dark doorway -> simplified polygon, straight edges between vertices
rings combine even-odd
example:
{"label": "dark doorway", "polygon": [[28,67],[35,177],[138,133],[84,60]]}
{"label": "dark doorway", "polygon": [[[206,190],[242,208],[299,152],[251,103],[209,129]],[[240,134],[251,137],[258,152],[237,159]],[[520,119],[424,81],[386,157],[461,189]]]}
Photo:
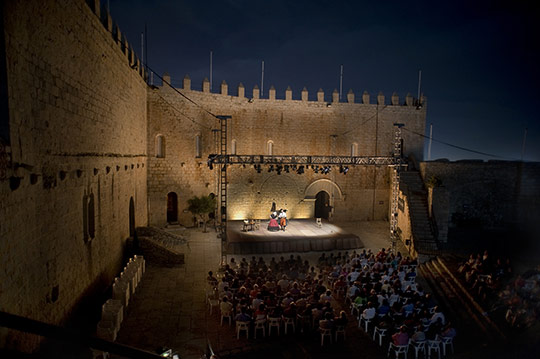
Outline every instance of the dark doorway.
{"label": "dark doorway", "polygon": [[177,194],[173,192],[170,192],[167,196],[167,222],[170,223],[177,222],[178,220],[178,201]]}
{"label": "dark doorway", "polygon": [[319,191],[316,196],[315,207],[315,218],[318,218],[329,219],[329,214],[331,209],[329,201],[330,200],[329,195],[328,193],[324,191]]}
{"label": "dark doorway", "polygon": [[129,209],[129,229],[130,237],[133,237],[135,234],[135,210],[133,197],[130,198]]}

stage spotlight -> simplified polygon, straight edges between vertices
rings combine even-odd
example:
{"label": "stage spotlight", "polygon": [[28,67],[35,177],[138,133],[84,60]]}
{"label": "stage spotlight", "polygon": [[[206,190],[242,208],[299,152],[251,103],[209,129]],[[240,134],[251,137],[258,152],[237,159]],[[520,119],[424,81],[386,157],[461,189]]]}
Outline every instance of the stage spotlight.
{"label": "stage spotlight", "polygon": [[285,165],[284,168],[285,172],[288,173],[289,173],[289,165]]}
{"label": "stage spotlight", "polygon": [[327,174],[330,172],[331,168],[330,166],[324,166],[321,172],[326,175]]}
{"label": "stage spotlight", "polygon": [[270,165],[268,169],[268,172],[272,172],[274,170],[274,166],[272,165]]}
{"label": "stage spotlight", "polygon": [[303,174],[304,172],[304,166],[299,166],[297,169],[297,174]]}
{"label": "stage spotlight", "polygon": [[213,163],[211,162],[207,165],[209,165],[209,169],[212,170],[213,170]]}
{"label": "stage spotlight", "polygon": [[343,174],[347,174],[349,170],[350,169],[346,166],[345,168],[344,166],[343,173]]}
{"label": "stage spotlight", "polygon": [[314,173],[318,173],[319,171],[319,166],[314,166],[313,170],[314,168]]}

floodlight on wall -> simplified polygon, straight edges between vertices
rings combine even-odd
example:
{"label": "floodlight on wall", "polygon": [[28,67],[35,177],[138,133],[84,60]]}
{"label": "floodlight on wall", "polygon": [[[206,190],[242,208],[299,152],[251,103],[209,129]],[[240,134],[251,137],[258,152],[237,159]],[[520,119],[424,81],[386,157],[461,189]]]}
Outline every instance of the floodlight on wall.
{"label": "floodlight on wall", "polygon": [[272,172],[274,170],[274,166],[272,165],[270,165],[268,169],[268,172]]}

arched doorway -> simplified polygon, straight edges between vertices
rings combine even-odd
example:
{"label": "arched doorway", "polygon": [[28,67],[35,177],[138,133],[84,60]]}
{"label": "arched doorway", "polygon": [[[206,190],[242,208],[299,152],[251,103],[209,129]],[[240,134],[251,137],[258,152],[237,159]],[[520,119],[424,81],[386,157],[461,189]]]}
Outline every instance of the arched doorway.
{"label": "arched doorway", "polygon": [[329,214],[331,209],[330,204],[330,199],[329,194],[325,191],[321,191],[316,194],[315,208],[315,218],[318,218],[329,219]]}
{"label": "arched doorway", "polygon": [[130,198],[129,207],[129,229],[130,237],[133,237],[135,234],[135,210],[133,197]]}
{"label": "arched doorway", "polygon": [[177,222],[178,220],[178,201],[177,194],[174,192],[170,192],[167,196],[167,222],[170,223]]}

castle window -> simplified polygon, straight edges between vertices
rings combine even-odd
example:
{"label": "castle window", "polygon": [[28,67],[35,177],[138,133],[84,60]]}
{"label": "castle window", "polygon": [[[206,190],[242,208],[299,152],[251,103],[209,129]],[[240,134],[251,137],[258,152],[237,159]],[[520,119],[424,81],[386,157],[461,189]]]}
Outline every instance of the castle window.
{"label": "castle window", "polygon": [[269,140],[267,143],[267,155],[268,155],[272,156],[273,154],[273,141]]}
{"label": "castle window", "polygon": [[156,149],[156,157],[159,158],[164,158],[165,156],[165,139],[163,135],[157,135],[156,138],[155,143]]}
{"label": "castle window", "polygon": [[195,151],[196,155],[195,156],[196,158],[200,158],[202,156],[201,153],[202,152],[201,148],[202,148],[200,135],[197,135],[195,139]]}
{"label": "castle window", "polygon": [[95,238],[95,209],[94,196],[92,192],[90,195],[83,196],[83,237],[85,242],[87,242],[94,238]]}
{"label": "castle window", "polygon": [[237,142],[234,138],[232,141],[232,143],[231,154],[236,155]]}
{"label": "castle window", "polygon": [[351,156],[357,156],[358,154],[358,145],[357,143],[353,143],[352,145],[351,143]]}

